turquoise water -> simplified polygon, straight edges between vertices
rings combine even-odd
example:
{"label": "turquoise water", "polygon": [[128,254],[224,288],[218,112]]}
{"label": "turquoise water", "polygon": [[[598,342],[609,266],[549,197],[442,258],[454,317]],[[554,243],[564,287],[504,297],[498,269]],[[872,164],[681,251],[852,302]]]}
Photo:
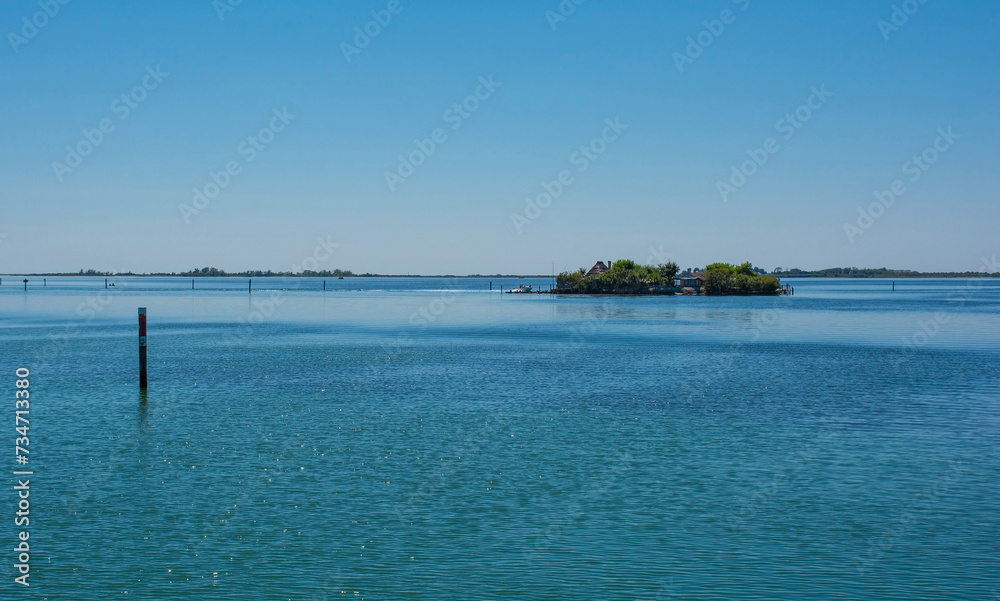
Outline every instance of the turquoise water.
{"label": "turquoise water", "polygon": [[[791,280],[796,296],[772,298],[557,298],[488,292],[489,279],[402,278],[326,280],[257,279],[250,295],[245,280],[190,280],[117,278],[107,291],[101,278],[32,278],[27,290],[7,275],[0,290],[0,374],[12,400],[16,367],[31,369],[31,599],[614,599],[1000,599],[1000,384],[1000,282],[993,280],[903,280],[833,280]],[[149,307],[150,387],[146,399],[137,390],[137,317],[138,306]],[[16,546],[15,495],[10,486],[0,500],[2,549]],[[0,598],[23,598],[9,549]],[[493,279],[494,290],[529,282],[546,289],[550,280]]]}

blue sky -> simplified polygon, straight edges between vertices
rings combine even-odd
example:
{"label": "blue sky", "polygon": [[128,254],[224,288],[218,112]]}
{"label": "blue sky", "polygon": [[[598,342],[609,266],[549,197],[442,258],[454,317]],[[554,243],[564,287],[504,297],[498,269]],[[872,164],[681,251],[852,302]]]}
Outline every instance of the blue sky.
{"label": "blue sky", "polygon": [[[1000,103],[1000,5],[994,2],[847,0],[835,3],[741,0],[668,2],[587,0],[579,5],[549,1],[463,2],[309,1],[164,0],[129,4],[98,0],[5,1],[1,6],[0,91],[0,271],[174,271],[209,265],[229,270],[291,268],[313,254],[318,236],[340,244],[336,254],[318,267],[389,273],[539,273],[588,266],[598,259],[675,260],[685,267],[745,259],[767,268],[855,266],[976,271],[983,258],[1000,254],[998,107]],[[544,208],[527,206],[562,176],[569,182]],[[890,190],[897,179],[905,191],[879,207],[874,193]],[[779,120],[806,115],[788,140]],[[378,34],[352,52],[358,27]],[[907,162],[924,154],[935,161],[915,171]],[[85,152],[93,145],[74,168],[66,146]],[[422,164],[400,172],[400,154]],[[195,206],[195,189],[215,196]],[[745,165],[750,150],[767,162]],[[752,175],[732,179],[733,167]]]}

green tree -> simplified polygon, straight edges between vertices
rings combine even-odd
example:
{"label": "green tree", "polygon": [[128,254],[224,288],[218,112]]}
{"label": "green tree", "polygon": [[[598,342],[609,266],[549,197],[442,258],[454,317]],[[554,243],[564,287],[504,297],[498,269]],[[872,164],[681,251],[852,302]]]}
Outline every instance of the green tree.
{"label": "green tree", "polygon": [[664,280],[663,285],[672,285],[677,275],[679,268],[675,262],[671,261],[667,263],[658,265],[657,270],[660,276]]}
{"label": "green tree", "polygon": [[724,263],[714,263],[709,265],[705,269],[705,280],[703,286],[705,293],[709,295],[723,295],[731,293],[734,286],[734,274],[735,268],[731,265]]}

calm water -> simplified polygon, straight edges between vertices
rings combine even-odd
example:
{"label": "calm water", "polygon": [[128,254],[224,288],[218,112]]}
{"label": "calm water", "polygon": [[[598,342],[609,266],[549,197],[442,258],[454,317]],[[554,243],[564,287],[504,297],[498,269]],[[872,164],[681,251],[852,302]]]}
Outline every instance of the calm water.
{"label": "calm water", "polygon": [[[791,280],[797,295],[778,298],[557,298],[489,293],[489,279],[357,279],[321,280],[258,279],[248,295],[245,280],[190,280],[117,278],[107,291],[101,278],[33,278],[26,293],[17,278],[5,277],[0,296],[0,378],[13,400],[15,368],[31,368],[31,599],[449,599],[667,600],[688,599],[1000,599],[1000,281],[965,280],[884,281],[880,280]],[[0,598],[27,598],[14,582],[15,497],[10,485],[0,497],[5,575]],[[150,390],[144,403],[137,388],[137,317],[139,305],[149,311]],[[547,289],[549,280],[493,280],[494,289],[529,282]],[[4,460],[11,486],[12,453]]]}

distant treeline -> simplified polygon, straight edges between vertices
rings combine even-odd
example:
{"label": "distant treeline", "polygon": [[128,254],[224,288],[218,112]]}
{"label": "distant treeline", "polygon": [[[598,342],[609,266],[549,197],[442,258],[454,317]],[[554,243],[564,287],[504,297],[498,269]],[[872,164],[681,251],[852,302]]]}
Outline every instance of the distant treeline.
{"label": "distant treeline", "polygon": [[846,267],[842,268],[832,268],[814,271],[805,271],[795,268],[785,271],[778,268],[773,274],[782,277],[816,277],[839,278],[963,278],[986,277],[1000,277],[1000,273],[989,274],[981,272],[921,272],[910,270],[895,270],[884,268],[867,268]]}
{"label": "distant treeline", "polygon": [[149,275],[168,277],[170,276],[183,277],[303,277],[351,277],[356,275],[349,270],[336,269],[332,271],[328,270],[317,271],[307,270],[298,273],[255,270],[231,273],[212,267],[206,267],[199,269],[194,269],[186,272],[176,273],[158,273]]}
{"label": "distant treeline", "polygon": [[[424,277],[473,278],[547,278],[551,276],[543,275],[489,274],[457,275],[415,275],[363,273],[357,274],[349,270],[304,271],[299,273],[256,270],[239,272],[228,272],[211,266],[178,273],[174,272],[140,273],[126,272],[112,272],[89,269],[77,272],[14,274],[10,275],[52,276],[125,277],[259,277]],[[786,278],[792,277],[855,278],[959,278],[1000,277],[1000,273],[968,272],[921,272],[910,270],[895,270],[884,268],[867,268],[845,267],[810,271],[794,268],[786,270],[777,267],[770,275]],[[764,269],[752,268],[756,274],[765,275]],[[687,275],[698,269],[689,269],[680,275]]]}
{"label": "distant treeline", "polygon": [[277,277],[368,277],[394,278],[417,277],[438,278],[547,278],[552,277],[547,275],[489,274],[455,275],[448,274],[438,275],[380,274],[367,272],[363,273],[355,273],[350,270],[325,270],[319,271],[305,270],[301,272],[281,272],[257,270],[238,272],[229,272],[213,267],[205,267],[183,272],[161,272],[145,273],[123,272],[109,272],[90,269],[77,272],[61,272],[18,274],[11,273],[7,275],[20,275],[62,277],[78,276],[95,277],[240,277],[244,278]]}

